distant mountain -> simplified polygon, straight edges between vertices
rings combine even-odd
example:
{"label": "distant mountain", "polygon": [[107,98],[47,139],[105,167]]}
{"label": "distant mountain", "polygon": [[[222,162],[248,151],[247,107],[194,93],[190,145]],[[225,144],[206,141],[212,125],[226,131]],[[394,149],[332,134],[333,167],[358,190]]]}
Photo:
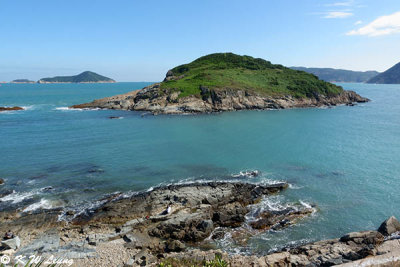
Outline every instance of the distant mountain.
{"label": "distant mountain", "polygon": [[26,79],[18,79],[11,81],[11,83],[34,83],[36,82]]}
{"label": "distant mountain", "polygon": [[39,80],[38,83],[113,83],[116,81],[112,79],[95,73],[90,71],[86,71],[74,76],[59,76],[51,78],[44,78]]}
{"label": "distant mountain", "polygon": [[315,75],[319,78],[326,81],[331,82],[366,82],[375,76],[380,73],[376,71],[367,71],[363,72],[359,71],[353,71],[340,69],[326,68],[316,68],[296,67],[291,67],[292,69],[304,71],[311,73]]}
{"label": "distant mountain", "polygon": [[382,73],[374,77],[367,81],[367,83],[386,84],[400,84],[400,62],[389,69]]}

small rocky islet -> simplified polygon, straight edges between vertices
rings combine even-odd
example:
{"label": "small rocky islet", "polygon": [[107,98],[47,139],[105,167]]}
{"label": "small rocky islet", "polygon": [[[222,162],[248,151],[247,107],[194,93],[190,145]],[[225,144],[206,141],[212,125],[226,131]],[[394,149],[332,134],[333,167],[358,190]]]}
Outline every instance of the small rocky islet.
{"label": "small rocky islet", "polygon": [[97,108],[144,111],[148,111],[154,114],[169,114],[202,113],[225,111],[261,109],[276,109],[333,106],[344,104],[351,105],[369,100],[352,91],[346,91],[341,87],[319,79],[314,75],[303,71],[290,69],[280,65],[273,64],[263,59],[237,55],[232,53],[217,53],[201,57],[190,63],[178,66],[168,71],[164,80],[139,90],[120,95],[99,99],[89,103],[74,105],[70,108]]}
{"label": "small rocky islet", "polygon": [[288,247],[268,255],[247,255],[229,254],[212,245],[213,240],[219,240],[229,232],[237,232],[242,242],[252,237],[247,229],[245,234],[241,227],[247,223],[252,227],[254,233],[271,230],[278,230],[305,219],[318,210],[314,207],[293,207],[278,211],[263,211],[248,223],[246,218],[252,206],[257,205],[263,198],[279,193],[289,186],[285,182],[267,185],[238,182],[205,182],[164,186],[127,196],[120,194],[114,194],[98,201],[99,205],[91,209],[79,211],[56,209],[27,212],[15,211],[7,211],[0,213],[0,231],[5,235],[0,253],[4,255],[28,255],[36,253],[74,260],[73,266],[157,266],[161,263],[171,262],[177,266],[184,266],[189,262],[200,267],[204,260],[211,260],[217,255],[232,266],[327,266],[364,261],[373,262],[400,256],[400,224],[393,216],[385,221],[377,231],[367,231],[350,233],[336,239],[315,242],[294,247]]}
{"label": "small rocky islet", "polygon": [[15,111],[24,110],[24,108],[17,106],[13,106],[15,107],[0,107],[0,112],[7,111]]}

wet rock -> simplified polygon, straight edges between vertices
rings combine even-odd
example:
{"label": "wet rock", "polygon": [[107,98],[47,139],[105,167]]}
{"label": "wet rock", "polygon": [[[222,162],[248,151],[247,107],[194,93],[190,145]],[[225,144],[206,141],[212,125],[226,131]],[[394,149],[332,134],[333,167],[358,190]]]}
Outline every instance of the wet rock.
{"label": "wet rock", "polygon": [[0,178],[0,185],[3,185],[5,182],[6,181],[2,178]]}
{"label": "wet rock", "polygon": [[107,118],[112,119],[119,119],[122,117],[116,116],[110,116]]}
{"label": "wet rock", "polygon": [[378,229],[379,232],[386,236],[388,236],[396,232],[400,231],[400,222],[393,216],[383,222]]}
{"label": "wet rock", "polygon": [[314,209],[308,208],[298,210],[291,208],[279,211],[269,211],[265,212],[260,215],[261,218],[257,220],[250,223],[250,224],[254,229],[263,230],[273,229],[276,230],[283,228],[295,223],[298,220],[313,213]]}
{"label": "wet rock", "polygon": [[15,250],[19,248],[21,244],[20,238],[18,236],[14,236],[16,237],[10,239],[4,240],[1,241],[2,248],[3,247],[7,249],[11,249]]}
{"label": "wet rock", "polygon": [[217,230],[216,228],[212,234],[212,237],[211,238],[215,240],[216,240],[224,238],[225,234],[225,232],[223,228],[218,228]]}

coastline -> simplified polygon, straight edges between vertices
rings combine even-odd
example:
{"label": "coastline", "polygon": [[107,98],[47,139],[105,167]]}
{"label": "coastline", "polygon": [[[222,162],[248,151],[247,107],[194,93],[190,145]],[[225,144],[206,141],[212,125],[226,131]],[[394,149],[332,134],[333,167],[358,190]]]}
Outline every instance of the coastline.
{"label": "coastline", "polygon": [[160,84],[156,83],[139,90],[134,91],[124,94],[95,100],[89,103],[79,104],[71,106],[70,109],[91,109],[95,108],[120,110],[147,111],[156,114],[177,114],[200,113],[206,113],[226,111],[245,110],[285,109],[315,107],[334,106],[343,104],[351,106],[356,104],[371,101],[367,98],[362,97],[353,91],[344,91],[337,96],[327,97],[321,95],[314,98],[302,98],[298,99],[291,96],[281,96],[277,97],[269,96],[263,96],[243,90],[225,90],[215,91],[211,94],[204,88],[204,96],[201,98],[193,96],[180,97],[178,92],[160,91]]}
{"label": "coastline", "polygon": [[114,194],[103,200],[99,206],[77,214],[67,210],[64,214],[66,220],[60,220],[62,209],[40,210],[29,212],[10,211],[1,213],[0,232],[12,231],[21,241],[21,247],[15,250],[7,249],[0,252],[1,254],[13,256],[35,253],[73,259],[75,266],[91,265],[108,266],[117,262],[121,265],[133,260],[133,266],[145,263],[150,266],[156,266],[160,263],[171,260],[178,261],[213,259],[217,253],[232,266],[285,266],[289,264],[296,266],[328,266],[366,259],[373,262],[374,257],[383,257],[388,261],[391,256],[400,254],[400,224],[393,217],[376,231],[367,231],[351,233],[336,239],[319,241],[294,247],[288,247],[268,255],[235,255],[224,252],[212,245],[212,241],[223,238],[227,233],[233,233],[243,243],[253,235],[247,231],[243,231],[241,225],[246,224],[253,226],[253,234],[263,231],[270,231],[288,227],[318,211],[312,207],[290,207],[276,212],[266,211],[255,216],[250,222],[246,222],[246,216],[253,205],[257,205],[265,196],[277,194],[288,187],[288,183],[278,183],[270,185],[261,185],[238,182],[205,182],[163,186],[128,196]]}

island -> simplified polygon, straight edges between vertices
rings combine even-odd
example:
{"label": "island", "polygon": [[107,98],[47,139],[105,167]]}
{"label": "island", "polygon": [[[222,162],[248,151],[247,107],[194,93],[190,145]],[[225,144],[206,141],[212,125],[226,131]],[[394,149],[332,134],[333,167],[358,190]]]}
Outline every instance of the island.
{"label": "island", "polygon": [[382,73],[370,79],[367,83],[376,84],[400,84],[400,62],[389,69]]}
{"label": "island", "polygon": [[216,53],[201,57],[188,64],[178,66],[168,71],[163,82],[153,84],[142,89],[119,95],[96,100],[90,103],[74,105],[70,108],[98,108],[127,110],[148,111],[154,114],[173,114],[196,113],[257,109],[278,109],[308,107],[333,106],[341,104],[351,105],[356,102],[366,102],[370,100],[363,97],[352,91],[346,91],[341,87],[318,79],[315,75],[273,64],[263,59],[237,55],[232,53]]}
{"label": "island", "polygon": [[354,71],[341,69],[327,68],[317,68],[295,67],[290,67],[290,68],[303,71],[314,74],[320,79],[329,82],[337,82],[360,83],[364,83],[371,79],[380,73],[376,71]]}
{"label": "island", "polygon": [[86,71],[74,76],[58,76],[51,78],[44,78],[40,79],[37,83],[42,83],[40,84],[47,83],[115,83],[116,81],[112,79],[98,74],[90,71]]}
{"label": "island", "polygon": [[36,82],[34,81],[33,81],[26,79],[17,79],[10,82],[11,83],[19,83],[17,84],[23,83],[27,83],[31,84]]}

